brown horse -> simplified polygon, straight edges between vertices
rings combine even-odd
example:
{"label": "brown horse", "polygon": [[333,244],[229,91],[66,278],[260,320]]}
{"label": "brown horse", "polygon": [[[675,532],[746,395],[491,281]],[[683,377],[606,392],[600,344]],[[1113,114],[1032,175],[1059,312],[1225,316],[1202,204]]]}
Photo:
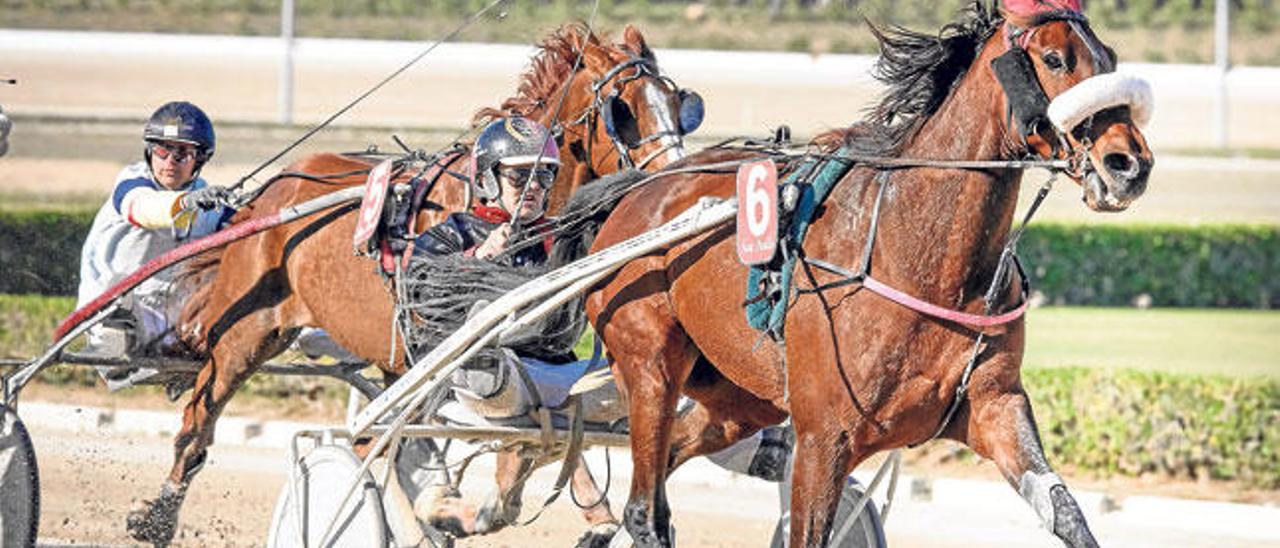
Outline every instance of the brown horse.
{"label": "brown horse", "polygon": [[[975,345],[976,331],[959,323],[937,319],[869,291],[861,281],[798,261],[794,271],[798,290],[783,325],[784,344],[765,337],[747,325],[742,308],[748,271],[735,257],[734,230],[730,224],[630,262],[586,296],[587,313],[612,354],[614,375],[628,397],[634,477],[623,521],[638,546],[670,546],[669,515],[664,483],[672,469],[693,457],[713,452],[790,415],[797,434],[791,513],[790,546],[819,546],[827,541],[842,479],[873,453],[929,441],[938,431],[994,461],[1004,476],[1036,510],[1052,532],[1073,547],[1096,544],[1074,499],[1047,463],[1019,374],[1025,334],[1021,318],[986,338],[964,396],[956,391]],[[1095,38],[1078,12],[1055,12],[1016,22],[977,2],[936,36],[895,29],[877,32],[882,51],[878,74],[890,87],[867,123],[820,137],[814,145],[825,154],[840,149],[867,156],[938,160],[1013,160],[1033,154],[1042,158],[1075,158],[1071,178],[1084,187],[1086,205],[1095,210],[1121,211],[1144,191],[1153,158],[1130,113],[1147,105],[1125,104],[1096,110],[1055,148],[1056,133],[1045,124],[1019,131],[1012,91],[998,81],[992,62],[1018,42],[1026,50],[1026,76],[1049,100],[1114,65],[1113,54]],[[921,300],[970,313],[983,314],[983,296],[996,273],[1016,206],[1022,170],[924,167],[877,168],[864,162],[843,174],[817,213],[799,253],[853,270],[860,265],[876,209],[880,210],[868,271],[875,279]],[[657,227],[704,197],[731,197],[736,190],[732,169],[661,177],[625,197],[601,227],[594,250]],[[669,167],[685,169],[760,156],[743,150],[707,150]],[[1017,306],[1016,281],[995,296],[997,306]],[[677,400],[682,392],[698,404],[677,417]],[[951,420],[944,419],[953,400],[960,403]]]}
{"label": "brown horse", "polygon": [[[159,497],[129,515],[128,528],[136,539],[165,545],[172,537],[185,491],[204,461],[218,415],[242,383],[267,360],[284,350],[304,326],[322,327],[341,346],[382,369],[391,380],[405,369],[403,348],[392,349],[393,297],[373,261],[351,254],[351,240],[357,217],[356,204],[348,204],[254,235],[198,260],[186,271],[186,279],[196,285],[178,327],[187,344],[207,358],[198,375],[175,442],[174,464]],[[620,43],[608,43],[581,26],[567,25],[543,41],[515,95],[498,108],[479,111],[477,121],[496,116],[523,115],[564,131],[559,140],[563,165],[549,199],[556,208],[575,188],[594,177],[628,165],[661,166],[684,155],[680,118],[682,100],[701,100],[659,74],[653,53],[638,30],[627,26]],[[361,182],[372,165],[360,158],[322,153],[294,163],[285,173],[306,175],[280,177],[237,214],[234,222],[244,222]],[[466,182],[447,172],[425,198],[439,207],[425,207],[415,226],[427,227],[468,206]],[[599,505],[587,516],[593,523],[616,522],[606,505]],[[596,488],[584,466],[575,483],[590,492]],[[463,171],[461,156],[449,167],[452,172]],[[568,93],[557,117],[556,108],[562,93]],[[581,69],[573,71],[582,51]]]}

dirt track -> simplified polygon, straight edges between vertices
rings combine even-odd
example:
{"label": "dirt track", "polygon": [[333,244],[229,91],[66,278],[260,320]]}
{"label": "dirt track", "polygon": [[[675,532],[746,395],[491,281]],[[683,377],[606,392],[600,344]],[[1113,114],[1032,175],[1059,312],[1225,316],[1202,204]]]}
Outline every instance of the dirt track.
{"label": "dirt track", "polygon": [[[32,428],[43,483],[40,534],[43,545],[132,545],[124,529],[125,514],[142,499],[154,496],[170,463],[169,439],[151,436],[107,436]],[[211,450],[209,462],[194,483],[183,510],[175,546],[258,546],[264,542],[277,495],[285,479],[285,456],[280,449],[257,449],[239,445],[218,445]],[[955,503],[916,501],[910,485],[902,485],[886,530],[894,547],[999,545],[1056,546],[1056,541],[1040,528],[1031,510],[997,477],[990,463],[935,464],[930,466],[950,476],[958,472],[991,480],[976,498]],[[695,468],[669,487],[679,546],[697,548],[766,546],[777,514],[774,486],[745,478],[701,489],[688,481]],[[1196,530],[1179,530],[1179,522],[1136,523],[1120,514],[1098,514],[1096,508],[1085,508],[1095,532],[1108,545],[1145,546],[1264,546],[1261,542],[1237,536],[1229,529],[1207,533],[1201,520],[1192,520]],[[532,525],[458,543],[462,547],[569,547],[584,530],[583,520],[564,496]],[[1090,482],[1064,475],[1078,492],[1100,489],[1129,496],[1143,492],[1220,498],[1228,489],[1211,484],[1155,483],[1133,480]],[[526,519],[548,491],[555,469],[550,467],[537,472],[526,491]],[[490,484],[486,461],[480,460],[462,487],[470,501],[484,497]],[[616,465],[610,497],[616,512],[624,499],[630,471]],[[913,473],[923,472],[918,461]]]}
{"label": "dirt track", "polygon": [[[124,529],[125,515],[141,500],[155,496],[170,464],[171,447],[167,439],[150,437],[112,437],[90,434],[69,435],[63,431],[33,430],[39,462],[43,494],[40,532],[41,542],[102,545],[134,544]],[[208,463],[192,486],[182,514],[174,546],[258,546],[264,542],[277,496],[285,478],[285,456],[281,450],[248,448],[241,446],[219,446],[212,449]],[[705,548],[764,545],[773,528],[771,521],[747,518],[718,506],[708,506],[708,511],[682,511],[676,521],[681,545]],[[459,543],[463,547],[492,547],[569,546],[585,529],[584,523],[567,499],[552,506],[531,526]],[[547,479],[536,477],[528,492],[526,519],[547,490]],[[483,469],[474,472],[475,481],[463,485],[469,498],[484,496]],[[624,497],[625,485],[615,481],[613,499]],[[772,499],[753,500],[768,513]]]}

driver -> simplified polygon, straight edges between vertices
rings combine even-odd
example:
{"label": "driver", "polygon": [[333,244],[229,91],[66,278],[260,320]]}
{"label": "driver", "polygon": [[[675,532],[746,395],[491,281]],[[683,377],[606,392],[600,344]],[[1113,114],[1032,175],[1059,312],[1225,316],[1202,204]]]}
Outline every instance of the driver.
{"label": "driver", "polygon": [[[233,209],[224,205],[231,193],[225,188],[209,184],[198,175],[215,151],[215,133],[210,119],[199,107],[187,101],[166,102],[150,116],[143,130],[143,160],[126,166],[118,175],[110,196],[98,211],[82,249],[77,307],[85,305],[152,259],[186,242],[217,231],[229,220]],[[126,296],[123,308],[130,313],[91,328],[84,354],[102,358],[122,358],[135,353],[164,350],[175,342],[170,326],[181,305],[180,299],[170,299],[171,271],[161,272],[145,281]],[[98,368],[112,390],[132,384],[131,369],[123,367]]]}
{"label": "driver", "polygon": [[[424,232],[415,242],[415,253],[437,256],[459,253],[482,259],[491,259],[503,251],[512,235],[513,222],[527,228],[543,224],[548,191],[555,180],[560,163],[558,148],[547,130],[535,121],[521,117],[511,117],[492,122],[482,131],[474,146],[473,161],[473,188],[480,202],[471,211],[451,214],[445,221]],[[547,245],[526,247],[513,253],[505,262],[514,266],[531,266],[546,262],[550,240]]]}
{"label": "driver", "polygon": [[[560,162],[558,149],[549,132],[537,122],[523,117],[510,117],[490,122],[476,140],[473,153],[473,189],[480,200],[470,211],[454,213],[416,238],[414,250],[415,255],[438,256],[460,254],[479,259],[496,260],[509,266],[539,266],[547,261],[551,241],[549,237],[540,244],[530,245],[498,257],[506,250],[516,224],[536,233],[544,224],[547,193],[555,180]],[[455,374],[456,388],[463,390],[473,404],[484,407],[480,399],[502,400],[511,408],[498,414],[511,416],[523,414],[525,402],[510,399],[516,387],[506,381],[511,377],[490,361],[484,364],[478,363]],[[514,361],[516,356],[504,350],[503,355]],[[481,413],[493,419],[494,409]],[[499,398],[500,392],[505,393],[506,398]],[[513,364],[501,364],[508,368]]]}

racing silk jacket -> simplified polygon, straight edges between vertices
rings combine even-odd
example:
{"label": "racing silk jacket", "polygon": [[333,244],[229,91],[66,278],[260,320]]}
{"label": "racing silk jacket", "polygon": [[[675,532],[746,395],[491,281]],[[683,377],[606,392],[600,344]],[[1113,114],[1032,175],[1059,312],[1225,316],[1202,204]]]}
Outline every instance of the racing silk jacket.
{"label": "racing silk jacket", "polygon": [[[485,241],[492,231],[510,219],[504,210],[480,206],[475,208],[470,212],[451,214],[442,222],[427,230],[415,240],[414,253],[432,256],[440,256],[458,253],[473,254],[476,248]],[[550,247],[549,238],[540,245],[532,245],[518,251],[503,261],[512,266],[525,266],[540,265],[547,260]],[[540,217],[532,226],[540,226],[546,221]]]}
{"label": "racing silk jacket", "polygon": [[[195,190],[207,186],[205,179],[197,178],[178,192],[168,191],[153,179],[145,160],[124,167],[117,177],[111,196],[98,211],[82,249],[77,307],[84,305],[152,259],[188,241],[214,232],[228,220],[233,212],[229,207],[197,212],[189,227],[189,232],[181,239],[177,238],[172,227],[175,210],[182,191]],[[167,291],[172,277],[171,269],[156,274],[133,291],[136,296]]]}

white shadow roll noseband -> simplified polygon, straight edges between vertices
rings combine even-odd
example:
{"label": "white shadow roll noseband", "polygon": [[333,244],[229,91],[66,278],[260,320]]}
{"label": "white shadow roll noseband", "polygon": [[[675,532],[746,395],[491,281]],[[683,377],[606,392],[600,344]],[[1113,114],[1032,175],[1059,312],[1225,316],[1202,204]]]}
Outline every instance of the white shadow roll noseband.
{"label": "white shadow roll noseband", "polygon": [[1150,85],[1143,79],[1135,76],[1112,72],[1093,76],[1084,80],[1062,93],[1051,101],[1047,110],[1047,115],[1055,127],[1064,133],[1069,133],[1082,122],[1100,111],[1119,106],[1129,106],[1132,121],[1141,129],[1150,121],[1153,110],[1153,96]]}

